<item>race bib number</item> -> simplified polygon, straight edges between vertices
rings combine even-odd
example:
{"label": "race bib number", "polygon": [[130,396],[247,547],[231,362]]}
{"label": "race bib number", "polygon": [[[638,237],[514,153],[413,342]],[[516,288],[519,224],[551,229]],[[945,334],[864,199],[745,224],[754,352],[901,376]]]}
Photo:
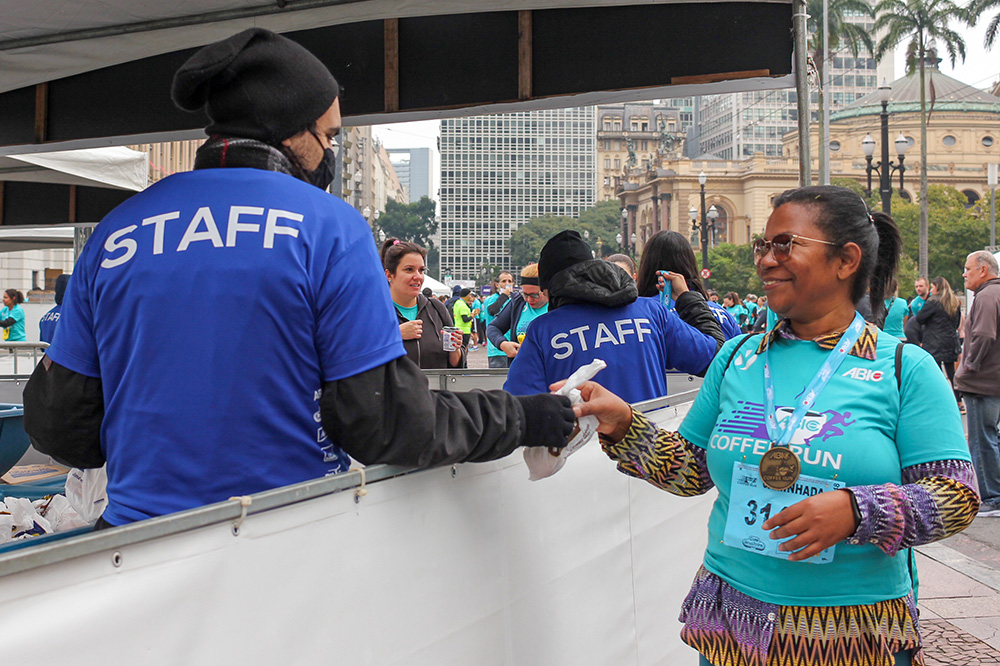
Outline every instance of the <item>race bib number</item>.
{"label": "race bib number", "polygon": [[[791,487],[782,491],[771,490],[762,483],[758,466],[735,462],[733,473],[729,508],[723,542],[727,546],[767,556],[787,559],[791,553],[777,550],[780,544],[787,540],[772,540],[768,531],[763,529],[763,523],[784,509],[808,497],[824,492],[843,488],[846,484],[839,481],[801,475]],[[835,545],[804,561],[816,564],[833,562]]]}

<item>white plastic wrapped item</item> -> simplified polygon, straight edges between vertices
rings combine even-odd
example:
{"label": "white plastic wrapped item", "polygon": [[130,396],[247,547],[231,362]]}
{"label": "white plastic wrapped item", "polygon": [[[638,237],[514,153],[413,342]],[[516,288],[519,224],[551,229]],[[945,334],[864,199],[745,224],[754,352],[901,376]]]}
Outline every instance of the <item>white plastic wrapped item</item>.
{"label": "white plastic wrapped item", "polygon": [[58,494],[47,498],[36,500],[32,503],[37,512],[49,522],[53,532],[61,532],[88,526],[88,522],[80,517],[65,495]]}
{"label": "white plastic wrapped item", "polygon": [[107,496],[106,489],[107,483],[106,466],[92,469],[72,469],[67,477],[65,493],[69,503],[83,521],[92,525],[102,514],[107,506]]}
{"label": "white plastic wrapped item", "polygon": [[48,520],[41,516],[36,510],[31,501],[25,498],[9,498],[3,501],[11,515],[13,538],[24,538],[52,532],[52,527]]}
{"label": "white plastic wrapped item", "polygon": [[[592,415],[577,419],[577,425],[567,445],[561,449],[552,449],[541,447],[526,447],[523,451],[524,459],[529,470],[529,480],[536,481],[553,475],[564,466],[567,458],[587,443],[596,434],[599,423],[597,418]],[[593,378],[599,371],[607,367],[603,360],[596,359],[589,364],[582,366],[572,373],[565,383],[555,394],[567,396],[573,405],[584,402],[578,387]]]}

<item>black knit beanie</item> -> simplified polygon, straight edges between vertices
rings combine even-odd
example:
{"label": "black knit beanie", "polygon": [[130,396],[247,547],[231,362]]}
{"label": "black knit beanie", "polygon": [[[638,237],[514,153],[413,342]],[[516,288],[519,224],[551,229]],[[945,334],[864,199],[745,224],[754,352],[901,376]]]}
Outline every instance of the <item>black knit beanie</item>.
{"label": "black knit beanie", "polygon": [[309,128],[328,110],[339,94],[339,85],[323,63],[305,48],[290,39],[261,28],[252,28],[201,48],[179,68],[174,77],[171,94],[176,105],[184,110],[195,111],[205,108],[211,122],[205,133],[255,139],[271,144],[276,144]]}
{"label": "black knit beanie", "polygon": [[539,285],[541,289],[547,289],[550,281],[556,274],[565,269],[584,261],[591,260],[593,256],[588,246],[577,231],[571,230],[564,230],[547,241],[540,254],[538,263]]}

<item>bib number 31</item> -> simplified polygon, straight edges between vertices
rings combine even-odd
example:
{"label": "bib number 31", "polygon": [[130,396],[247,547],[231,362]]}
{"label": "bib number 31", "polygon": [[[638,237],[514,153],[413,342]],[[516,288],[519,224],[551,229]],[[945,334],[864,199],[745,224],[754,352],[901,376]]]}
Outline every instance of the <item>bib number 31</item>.
{"label": "bib number 31", "polygon": [[[766,556],[787,559],[791,553],[778,550],[778,546],[786,540],[772,540],[768,532],[761,527],[772,516],[801,500],[816,494],[845,487],[843,482],[803,475],[799,477],[794,485],[786,490],[778,491],[768,488],[762,483],[758,467],[735,461],[730,496],[730,504],[723,541],[725,545]],[[832,546],[805,561],[816,564],[825,564],[833,561],[836,546]]]}

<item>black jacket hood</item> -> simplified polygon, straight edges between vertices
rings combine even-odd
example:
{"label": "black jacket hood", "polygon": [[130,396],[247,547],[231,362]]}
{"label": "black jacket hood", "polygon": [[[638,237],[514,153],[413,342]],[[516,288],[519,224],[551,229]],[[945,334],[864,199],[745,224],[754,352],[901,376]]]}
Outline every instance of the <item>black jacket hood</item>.
{"label": "black jacket hood", "polygon": [[634,280],[620,266],[600,259],[594,259],[581,262],[563,270],[552,277],[548,286],[549,296],[549,310],[576,303],[592,303],[610,307],[617,307],[633,303],[638,297],[638,291]]}

